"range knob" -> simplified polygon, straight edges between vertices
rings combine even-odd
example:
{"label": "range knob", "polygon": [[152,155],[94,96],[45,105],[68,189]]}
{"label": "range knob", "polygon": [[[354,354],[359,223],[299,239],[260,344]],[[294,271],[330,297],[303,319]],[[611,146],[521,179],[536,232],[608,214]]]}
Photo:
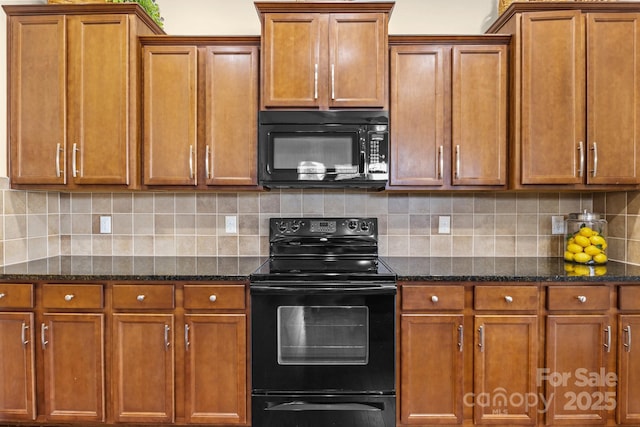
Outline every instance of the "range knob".
{"label": "range knob", "polygon": [[288,226],[287,222],[280,222],[278,226],[278,230],[281,232],[285,232],[287,230]]}
{"label": "range knob", "polygon": [[366,232],[369,231],[370,226],[369,225],[367,222],[363,222],[360,224],[360,228],[361,230]]}
{"label": "range knob", "polygon": [[348,223],[348,228],[353,231],[357,229],[358,225],[358,221],[354,220],[350,220]]}
{"label": "range knob", "polygon": [[300,229],[301,225],[298,221],[294,221],[291,225],[290,229],[294,232],[298,231]]}

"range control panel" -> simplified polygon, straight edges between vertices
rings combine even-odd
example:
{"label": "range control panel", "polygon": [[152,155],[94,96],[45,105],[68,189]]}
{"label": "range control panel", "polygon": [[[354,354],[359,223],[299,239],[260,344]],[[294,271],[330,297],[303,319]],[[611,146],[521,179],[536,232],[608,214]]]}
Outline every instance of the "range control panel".
{"label": "range control panel", "polygon": [[377,218],[271,218],[270,223],[270,235],[272,239],[275,236],[298,236],[302,237],[307,236],[345,237],[357,235],[360,236],[377,236]]}

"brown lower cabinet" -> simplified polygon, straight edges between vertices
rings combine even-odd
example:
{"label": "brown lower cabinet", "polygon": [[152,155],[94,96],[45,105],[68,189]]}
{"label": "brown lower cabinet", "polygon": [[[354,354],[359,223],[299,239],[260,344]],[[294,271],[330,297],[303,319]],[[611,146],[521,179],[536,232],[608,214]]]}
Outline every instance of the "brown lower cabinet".
{"label": "brown lower cabinet", "polygon": [[429,427],[445,425],[461,426],[480,425],[516,426],[640,426],[640,358],[635,356],[634,331],[640,330],[640,288],[637,284],[583,283],[494,283],[480,282],[440,283],[412,281],[399,283],[398,386],[398,425]]}
{"label": "brown lower cabinet", "polygon": [[83,426],[114,425],[248,425],[247,295],[245,282],[185,283],[153,283],[146,282],[46,284],[0,283],[0,425],[74,425]]}

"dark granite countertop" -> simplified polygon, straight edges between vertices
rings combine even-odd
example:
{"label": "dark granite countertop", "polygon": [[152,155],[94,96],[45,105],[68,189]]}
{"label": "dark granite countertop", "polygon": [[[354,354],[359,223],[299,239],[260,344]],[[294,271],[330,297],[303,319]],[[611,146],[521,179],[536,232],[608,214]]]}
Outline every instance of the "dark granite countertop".
{"label": "dark granite countertop", "polygon": [[398,275],[398,280],[415,281],[469,281],[480,282],[484,281],[501,282],[586,282],[640,282],[640,266],[636,266],[617,262],[609,262],[605,265],[595,266],[579,265],[565,262],[562,258],[480,258],[394,257],[385,257],[384,261]]}
{"label": "dark granite countertop", "polygon": [[0,280],[33,281],[88,281],[105,280],[128,281],[227,281],[247,280],[250,274],[267,259],[262,257],[191,257],[103,256],[60,256],[30,262],[0,267]]}
{"label": "dark granite countertop", "polygon": [[[266,257],[157,257],[61,256],[18,264],[0,267],[0,280],[5,281],[142,281],[229,281],[248,280],[250,274],[266,261]],[[396,273],[399,280],[416,281],[459,282],[463,281],[486,282],[636,282],[640,283],[640,266],[611,262],[599,267],[580,266],[565,262],[560,258],[448,258],[426,257],[382,257],[383,261]]]}

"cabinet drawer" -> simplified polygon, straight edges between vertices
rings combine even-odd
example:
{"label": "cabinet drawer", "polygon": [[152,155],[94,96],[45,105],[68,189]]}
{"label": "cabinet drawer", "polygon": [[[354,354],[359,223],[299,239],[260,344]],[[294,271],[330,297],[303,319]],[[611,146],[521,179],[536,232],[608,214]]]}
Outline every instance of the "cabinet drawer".
{"label": "cabinet drawer", "polygon": [[435,311],[442,310],[460,310],[464,309],[464,287],[455,285],[432,286],[412,285],[404,285],[402,288],[402,310],[431,310]]}
{"label": "cabinet drawer", "polygon": [[13,308],[31,308],[34,306],[33,293],[33,284],[0,284],[0,309]]}
{"label": "cabinet drawer", "polygon": [[640,311],[640,286],[621,286],[619,289],[619,308],[622,310],[631,310]]}
{"label": "cabinet drawer", "polygon": [[133,284],[129,285],[113,285],[113,308],[116,309],[174,309],[174,289],[173,285],[146,285]]}
{"label": "cabinet drawer", "polygon": [[548,310],[555,310],[590,311],[604,311],[610,309],[610,297],[609,288],[605,286],[556,286],[548,288]]}
{"label": "cabinet drawer", "polygon": [[245,289],[243,285],[185,285],[184,290],[184,307],[187,309],[245,309]]}
{"label": "cabinet drawer", "polygon": [[70,284],[48,284],[42,286],[42,304],[44,308],[65,309],[99,309],[103,307],[103,286],[99,284],[74,285]]}
{"label": "cabinet drawer", "polygon": [[534,286],[476,286],[474,290],[474,306],[476,310],[499,310],[526,311],[537,310],[538,306],[538,288]]}

